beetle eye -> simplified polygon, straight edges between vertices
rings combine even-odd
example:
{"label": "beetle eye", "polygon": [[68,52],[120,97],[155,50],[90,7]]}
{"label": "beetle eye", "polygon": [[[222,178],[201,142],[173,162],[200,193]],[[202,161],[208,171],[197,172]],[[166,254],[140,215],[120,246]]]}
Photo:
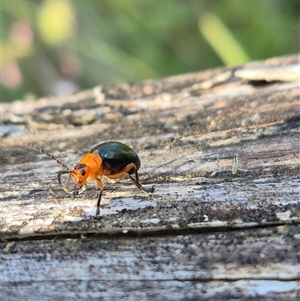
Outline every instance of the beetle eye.
{"label": "beetle eye", "polygon": [[83,169],[81,169],[80,173],[83,177],[86,173],[87,172]]}

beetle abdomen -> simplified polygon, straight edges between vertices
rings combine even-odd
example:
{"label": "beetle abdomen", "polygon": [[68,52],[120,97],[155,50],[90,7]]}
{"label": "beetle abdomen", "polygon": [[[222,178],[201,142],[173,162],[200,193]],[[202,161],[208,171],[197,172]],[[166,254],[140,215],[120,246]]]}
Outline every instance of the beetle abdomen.
{"label": "beetle abdomen", "polygon": [[113,141],[110,141],[99,144],[92,149],[91,154],[97,151],[103,160],[103,163],[108,170],[109,168],[112,173],[116,173],[121,170],[129,164],[133,162],[136,166],[137,171],[140,167],[140,160],[138,156],[131,148],[126,145],[122,143]]}

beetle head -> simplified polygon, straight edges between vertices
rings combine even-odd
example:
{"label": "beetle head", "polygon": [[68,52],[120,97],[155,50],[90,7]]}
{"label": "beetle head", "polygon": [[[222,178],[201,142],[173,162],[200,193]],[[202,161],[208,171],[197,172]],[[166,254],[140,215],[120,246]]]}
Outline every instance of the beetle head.
{"label": "beetle head", "polygon": [[[85,189],[85,183],[88,177],[90,172],[90,168],[88,165],[84,164],[78,164],[71,170],[69,169],[58,172],[58,181],[65,191],[69,193],[80,193],[80,191]],[[61,177],[62,174],[69,174],[69,177],[67,181],[63,186],[62,182]],[[74,182],[75,182],[75,186],[73,185],[71,179],[73,178]]]}
{"label": "beetle head", "polygon": [[86,182],[90,172],[90,167],[86,164],[77,164],[71,172],[71,173],[76,184],[76,186],[78,186],[80,187],[86,183],[84,182]]}

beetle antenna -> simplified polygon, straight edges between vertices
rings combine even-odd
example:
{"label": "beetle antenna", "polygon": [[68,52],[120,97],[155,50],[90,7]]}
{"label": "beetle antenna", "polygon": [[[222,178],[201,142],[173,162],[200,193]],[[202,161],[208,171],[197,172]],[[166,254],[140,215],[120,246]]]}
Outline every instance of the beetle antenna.
{"label": "beetle antenna", "polygon": [[37,150],[41,153],[46,155],[50,158],[54,160],[59,164],[68,170],[69,173],[70,171],[70,169],[62,162],[57,158],[46,151],[38,146],[31,144],[25,144],[28,146]]}
{"label": "beetle antenna", "polygon": [[70,173],[70,170],[66,170],[68,171],[59,171],[57,175],[58,177],[58,181],[61,186],[63,186],[61,180],[61,175],[64,174]]}

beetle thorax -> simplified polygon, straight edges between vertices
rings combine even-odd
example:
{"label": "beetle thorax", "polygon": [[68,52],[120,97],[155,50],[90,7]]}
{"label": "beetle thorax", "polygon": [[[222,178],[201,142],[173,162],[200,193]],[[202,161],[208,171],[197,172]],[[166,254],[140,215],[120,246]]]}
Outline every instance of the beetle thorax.
{"label": "beetle thorax", "polygon": [[98,155],[94,153],[88,153],[88,154],[82,157],[76,165],[73,170],[73,173],[75,180],[79,181],[80,178],[82,184],[83,183],[89,178],[93,179],[97,177],[101,169],[102,163],[102,158]]}

